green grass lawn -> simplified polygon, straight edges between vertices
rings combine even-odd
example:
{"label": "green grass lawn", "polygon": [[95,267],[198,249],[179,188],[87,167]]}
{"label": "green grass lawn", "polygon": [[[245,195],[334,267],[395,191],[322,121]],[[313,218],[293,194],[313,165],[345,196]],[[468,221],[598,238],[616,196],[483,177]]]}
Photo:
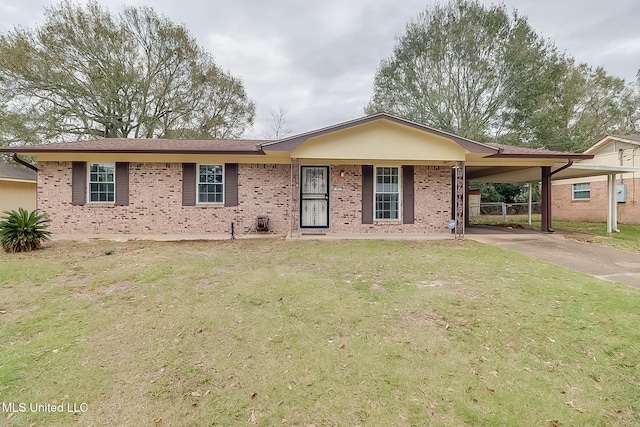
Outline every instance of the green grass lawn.
{"label": "green grass lawn", "polygon": [[[0,394],[4,403],[0,425],[21,426],[113,425],[142,426],[227,426],[232,425],[335,426],[464,426],[628,426],[640,424],[640,292],[473,241],[311,241],[247,240],[185,243],[135,242],[50,243],[45,250],[27,254],[0,254]],[[29,411],[33,404],[62,406],[63,412]],[[25,404],[26,412],[8,412],[8,403]]]}

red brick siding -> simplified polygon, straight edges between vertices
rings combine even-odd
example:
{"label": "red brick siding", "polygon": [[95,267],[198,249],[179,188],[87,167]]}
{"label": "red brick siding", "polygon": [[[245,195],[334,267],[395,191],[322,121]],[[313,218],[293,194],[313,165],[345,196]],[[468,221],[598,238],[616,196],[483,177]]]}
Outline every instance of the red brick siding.
{"label": "red brick siding", "polygon": [[137,234],[173,234],[230,233],[231,222],[235,223],[236,231],[243,233],[254,227],[255,217],[260,214],[269,215],[271,233],[286,234],[289,228],[290,165],[261,165],[239,164],[239,205],[231,207],[219,205],[182,206],[182,163],[130,163],[129,176],[129,206],[116,206],[112,204],[87,204],[80,206],[71,206],[71,162],[39,162],[38,197],[39,209],[47,213],[52,220],[51,230],[55,233],[106,234],[126,233]]}
{"label": "red brick siding", "polygon": [[[447,224],[451,216],[451,167],[418,166],[414,167],[415,181],[414,192],[415,204],[414,212],[416,220],[414,224],[402,224],[402,210],[398,221],[376,221],[372,224],[362,224],[362,211],[361,166],[340,166],[332,167],[330,182],[330,226],[327,233],[419,233],[449,232]],[[345,176],[340,178],[340,171],[345,171]],[[342,191],[334,191],[337,186]]]}
{"label": "red brick siding", "polygon": [[[237,232],[244,233],[253,229],[256,215],[265,214],[270,216],[270,232],[278,234],[288,234],[292,228],[297,232],[298,206],[290,206],[292,199],[299,203],[296,195],[299,190],[291,187],[291,165],[239,164],[238,191],[239,205],[233,207],[215,206],[182,206],[182,163],[130,163],[129,176],[129,205],[99,204],[71,205],[71,162],[41,162],[38,183],[38,207],[52,218],[51,231],[60,234],[175,234],[230,233],[230,224],[234,221]],[[361,166],[351,165],[331,167],[330,186],[330,227],[322,231],[335,233],[448,233],[447,223],[451,216],[451,167],[415,166],[415,224],[402,224],[402,214],[398,221],[376,221],[372,224],[362,224],[361,185]],[[340,177],[340,171],[345,171],[345,177]],[[343,190],[334,191],[337,186]]]}
{"label": "red brick siding", "polygon": [[[557,184],[552,186],[552,197],[553,201],[552,206],[552,218],[558,220],[581,221],[605,222],[607,218],[607,180],[602,181],[593,181],[590,186],[591,192],[589,200],[572,200],[572,184]],[[640,207],[639,203],[640,193],[640,178],[634,179],[625,179],[623,184],[626,184],[626,203],[617,203],[618,217],[619,223],[636,224],[640,224]],[[615,182],[620,185],[620,179]]]}

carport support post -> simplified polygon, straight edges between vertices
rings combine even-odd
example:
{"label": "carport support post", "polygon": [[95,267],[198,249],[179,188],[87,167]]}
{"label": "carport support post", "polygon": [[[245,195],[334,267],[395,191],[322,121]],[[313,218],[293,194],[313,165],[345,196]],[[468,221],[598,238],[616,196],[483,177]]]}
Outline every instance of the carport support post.
{"label": "carport support post", "polygon": [[530,226],[532,223],[532,182],[529,182],[528,185],[528,225]]}
{"label": "carport support post", "polygon": [[616,174],[608,174],[607,177],[607,198],[608,202],[607,219],[607,233],[614,231],[618,232],[617,221],[617,211],[616,188]]}
{"label": "carport support post", "polygon": [[542,166],[541,169],[541,217],[541,232],[553,232],[551,225],[551,166]]}

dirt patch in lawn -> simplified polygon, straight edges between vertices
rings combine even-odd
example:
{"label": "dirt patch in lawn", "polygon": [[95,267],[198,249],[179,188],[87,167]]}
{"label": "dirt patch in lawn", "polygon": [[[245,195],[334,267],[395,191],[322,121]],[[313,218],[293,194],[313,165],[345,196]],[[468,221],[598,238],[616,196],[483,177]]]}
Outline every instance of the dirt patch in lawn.
{"label": "dirt patch in lawn", "polygon": [[440,325],[443,321],[440,315],[434,311],[429,308],[405,307],[405,309],[401,311],[400,316],[403,321],[411,324],[426,325]]}
{"label": "dirt patch in lawn", "polygon": [[72,291],[72,295],[78,298],[97,299],[118,295],[125,295],[132,294],[139,291],[140,287],[136,283],[124,281],[111,284],[108,286],[91,289],[83,287],[79,288],[74,288]]}

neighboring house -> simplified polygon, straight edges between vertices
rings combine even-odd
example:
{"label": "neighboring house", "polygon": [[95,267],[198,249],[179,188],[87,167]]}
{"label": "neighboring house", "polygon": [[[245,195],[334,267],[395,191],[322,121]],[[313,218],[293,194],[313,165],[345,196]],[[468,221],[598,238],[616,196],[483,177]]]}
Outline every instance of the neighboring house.
{"label": "neighboring house", "polygon": [[[554,182],[553,189],[553,214],[555,219],[587,221],[606,221],[608,198],[607,175],[597,176],[562,180]],[[607,168],[613,170],[620,167],[633,168],[640,168],[640,135],[629,135],[625,136],[607,136],[585,151],[585,154],[594,155],[593,159],[583,161],[580,165],[598,165],[604,172]],[[617,220],[622,223],[635,224],[640,224],[640,172],[616,173],[615,187],[617,207]]]}
{"label": "neighboring house", "polygon": [[268,232],[280,235],[347,233],[450,233],[448,226],[455,218],[456,233],[463,233],[465,218],[465,171],[471,171],[475,177],[503,170],[513,171],[523,167],[547,178],[551,169],[572,159],[581,160],[591,156],[486,145],[385,114],[378,114],[277,141],[229,140],[109,139],[2,148],[0,151],[36,156],[39,170],[38,207],[52,218],[51,231],[62,234],[178,234],[231,233],[232,226],[237,233],[256,232],[266,226],[263,216],[269,216]]}
{"label": "neighboring house", "polygon": [[36,196],[37,172],[24,166],[5,163],[0,163],[0,214],[5,212],[22,208],[31,211],[36,209]]}

